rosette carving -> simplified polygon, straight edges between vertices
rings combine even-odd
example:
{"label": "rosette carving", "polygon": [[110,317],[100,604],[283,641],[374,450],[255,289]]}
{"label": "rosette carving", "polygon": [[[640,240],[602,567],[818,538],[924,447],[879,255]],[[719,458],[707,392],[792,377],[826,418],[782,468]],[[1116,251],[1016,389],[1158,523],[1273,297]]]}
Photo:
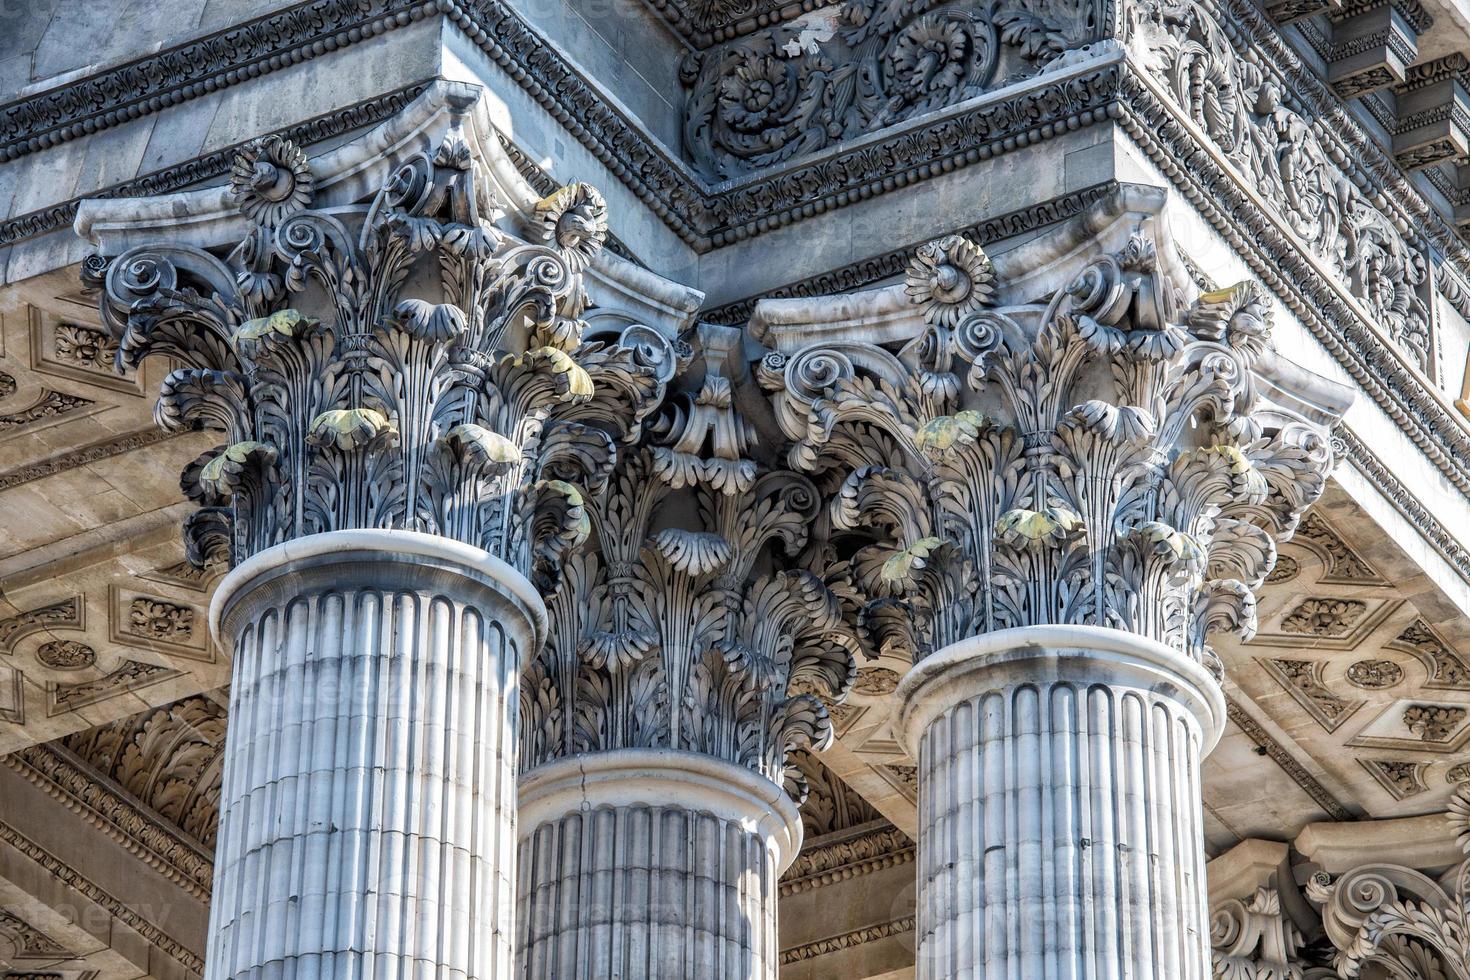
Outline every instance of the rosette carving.
{"label": "rosette carving", "polygon": [[1333,461],[1324,427],[1280,411],[1264,411],[1255,370],[1269,357],[1269,313],[1263,294],[1249,282],[1189,301],[1165,275],[1152,242],[1136,236],[1121,252],[1094,261],[1044,304],[995,309],[993,273],[974,245],[948,238],[919,249],[905,292],[925,324],[919,336],[903,344],[830,343],[763,359],[758,372],[791,444],[790,465],[811,475],[828,501],[820,534],[830,539],[831,572],[860,602],[864,640],[879,649],[916,658],[967,637],[1009,627],[1072,623],[1108,626],[1140,633],[1214,666],[1206,640],[1213,631],[1253,632],[1255,591],[1276,561],[1276,541],[1291,534],[1301,513],[1320,493]]}
{"label": "rosette carving", "polygon": [[400,528],[442,535],[487,549],[550,590],[558,578],[561,557],[589,533],[585,495],[606,483],[620,442],[633,438],[662,395],[663,383],[632,348],[583,340],[585,297],[579,274],[599,252],[605,230],[605,205],[593,189],[577,184],[549,197],[536,212],[548,230],[548,245],[520,241],[491,222],[499,214],[457,122],[436,149],[409,157],[371,199],[353,206],[309,209],[310,170],[297,148],[269,139],[243,150],[234,169],[235,196],[257,227],[226,256],[167,242],[87,265],[107,324],[120,339],[119,362],[128,366],[158,354],[180,365],[165,379],[155,418],[165,429],[209,429],[223,438],[184,471],[183,490],[201,506],[186,528],[192,557],[238,560],[296,536],[348,528]]}
{"label": "rosette carving", "polygon": [[833,737],[825,703],[843,699],[852,683],[859,646],[836,592],[797,562],[820,506],[815,486],[795,472],[765,469],[746,455],[750,428],[734,407],[730,381],[711,367],[697,391],[670,400],[657,420],[646,427],[641,445],[621,453],[605,491],[586,503],[592,532],[586,543],[564,559],[565,574],[576,584],[548,602],[552,625],[547,644],[531,665],[522,687],[522,768],[585,752],[656,747],[697,752],[752,769],[802,795],[800,773],[788,759],[793,749],[824,749]]}

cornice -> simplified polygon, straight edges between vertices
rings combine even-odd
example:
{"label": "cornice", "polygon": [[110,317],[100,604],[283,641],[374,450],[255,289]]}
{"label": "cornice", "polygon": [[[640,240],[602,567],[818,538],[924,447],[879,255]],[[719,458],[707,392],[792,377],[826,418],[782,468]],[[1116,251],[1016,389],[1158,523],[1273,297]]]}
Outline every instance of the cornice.
{"label": "cornice", "polygon": [[898,828],[884,822],[881,826],[830,835],[807,843],[783,876],[779,886],[780,896],[785,897],[889,868],[913,863],[916,858],[916,844]]}
{"label": "cornice", "polygon": [[53,855],[12,826],[0,821],[0,840],[43,869],[64,886],[72,889],[134,931],[147,943],[197,976],[203,976],[204,962],[200,956],[171,937],[142,915]]}
{"label": "cornice", "polygon": [[1357,818],[1293,756],[1233,699],[1226,697],[1227,717],[1289,776],[1323,811],[1336,821],[1351,821]]}
{"label": "cornice", "polygon": [[915,917],[907,916],[883,923],[862,928],[814,942],[784,949],[780,953],[780,964],[784,966],[802,962],[816,957],[911,932],[915,929]]}
{"label": "cornice", "polygon": [[752,0],[742,9],[712,12],[720,0],[707,0],[702,11],[697,0],[643,0],[680,39],[693,48],[702,49],[775,25],[794,19],[806,13],[841,2],[841,0]]}
{"label": "cornice", "polygon": [[208,902],[213,875],[213,862],[196,842],[190,842],[121,791],[110,787],[106,778],[69,758],[69,753],[47,746],[33,746],[0,758],[1,762],[125,848],[131,854],[200,901]]}
{"label": "cornice", "polygon": [[[69,227],[75,218],[79,204],[85,199],[147,197],[176,191],[228,174],[235,155],[249,141],[242,141],[209,154],[48,207],[0,222],[0,246]],[[280,136],[300,145],[309,145],[348,133],[356,129],[377,124],[400,111],[424,91],[428,83],[421,82],[331,112],[282,130]]]}
{"label": "cornice", "polygon": [[1346,370],[1357,384],[1406,432],[1429,460],[1461,491],[1470,494],[1470,433],[1436,395],[1430,383],[1409,366],[1391,343],[1379,336],[1364,314],[1346,299],[1341,284],[1323,275],[1305,255],[1301,247],[1282,234],[1244,188],[1241,176],[1222,167],[1189,131],[1173,103],[1160,99],[1136,74],[1128,74],[1123,90],[1121,124],[1131,138]]}

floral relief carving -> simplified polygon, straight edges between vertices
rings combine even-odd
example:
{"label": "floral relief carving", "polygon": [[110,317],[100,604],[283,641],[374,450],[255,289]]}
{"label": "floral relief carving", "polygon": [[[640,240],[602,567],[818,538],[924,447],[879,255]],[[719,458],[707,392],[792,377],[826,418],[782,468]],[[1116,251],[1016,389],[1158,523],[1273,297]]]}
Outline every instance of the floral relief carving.
{"label": "floral relief carving", "polygon": [[800,771],[808,789],[807,797],[801,806],[801,816],[807,841],[825,835],[860,827],[882,819],[882,815],[861,796],[854,792],[811,753],[799,751],[791,755],[793,766]]}
{"label": "floral relief carving", "polygon": [[1354,551],[1347,545],[1339,534],[1313,509],[1304,515],[1293,539],[1309,547],[1324,558],[1323,581],[1381,584],[1385,581]]}
{"label": "floral relief carving", "polygon": [[33,424],[63,417],[96,403],[91,399],[58,391],[44,387],[34,402],[25,408],[9,413],[0,415],[0,432],[22,429]]}
{"label": "floral relief carving", "polygon": [[[1255,631],[1255,592],[1276,561],[1275,540],[1292,532],[1301,513],[1320,493],[1332,459],[1324,431],[1315,423],[1290,419],[1266,429],[1253,414],[1252,368],[1269,355],[1269,312],[1261,291],[1249,282],[1186,302],[1148,239],[1135,237],[1117,253],[1101,257],[1045,302],[1012,310],[987,304],[951,318],[930,296],[959,295],[954,282],[967,277],[988,295],[988,267],[917,256],[905,292],[926,323],[919,337],[891,347],[838,341],[765,357],[758,372],[792,445],[790,464],[812,474],[828,504],[821,517],[829,570],[860,603],[864,640],[882,652],[914,659],[969,636],[1004,628],[1045,623],[1090,623],[1138,632],[1216,666],[1206,638],[1215,631]],[[927,277],[937,287],[930,294],[914,286]]]}
{"label": "floral relief carving", "polygon": [[1291,659],[1273,659],[1263,662],[1288,692],[1329,731],[1335,730],[1361,703],[1347,700],[1338,695],[1325,685],[1321,679],[1322,663]]}
{"label": "floral relief carving", "polygon": [[1424,779],[1425,763],[1399,760],[1369,759],[1359,759],[1360,764],[1396,799],[1402,799],[1425,792],[1428,788]]}
{"label": "floral relief carving", "polygon": [[215,841],[222,773],[222,752],[227,720],[225,708],[209,698],[196,696],[66,737],[65,747],[201,844],[212,846]]}
{"label": "floral relief carving", "polygon": [[1428,688],[1470,689],[1470,667],[1425,621],[1416,619],[1390,642],[1389,646],[1412,653],[1424,663],[1430,674]]}
{"label": "floral relief carving", "polygon": [[1282,620],[1280,626],[1282,632],[1302,635],[1322,637],[1341,637],[1347,635],[1367,612],[1367,603],[1358,600],[1315,597],[1310,597],[1293,608]]}
{"label": "floral relief carving", "polygon": [[1394,661],[1386,659],[1370,659],[1355,662],[1349,666],[1346,672],[1347,679],[1356,686],[1368,689],[1380,689],[1395,686],[1403,680],[1404,674],[1403,669]]}
{"label": "floral relief carving", "polygon": [[55,715],[117,696],[131,690],[179,676],[181,672],[168,666],[134,660],[126,660],[110,673],[95,679],[76,682],[57,683],[49,687],[49,714]]}
{"label": "floral relief carving", "polygon": [[1010,0],[996,5],[928,0],[844,0],[835,11],[823,10],[690,56],[681,74],[688,91],[684,128],[685,146],[698,167],[709,177],[724,178],[748,173],[963,100],[1000,85],[1034,75],[1069,53],[1099,38],[1098,12],[1091,0]]}
{"label": "floral relief carving", "polygon": [[1275,566],[1265,579],[1265,584],[1277,584],[1294,579],[1300,574],[1300,564],[1294,557],[1280,553]]}
{"label": "floral relief carving", "polygon": [[195,611],[190,607],[144,597],[137,597],[131,601],[125,630],[130,634],[152,640],[181,642],[189,640],[194,634]]}
{"label": "floral relief carving", "polygon": [[902,676],[896,671],[882,667],[870,667],[859,670],[856,681],[853,686],[853,693],[873,697],[887,695],[896,690]]}
{"label": "floral relief carving", "polygon": [[1294,235],[1330,267],[1386,334],[1422,368],[1429,367],[1431,349],[1428,308],[1420,292],[1427,278],[1426,259],[1406,243],[1402,230],[1372,204],[1336,165],[1308,119],[1293,107],[1282,80],[1258,59],[1241,57],[1227,30],[1204,5],[1173,0],[1148,0],[1130,7],[1141,57],[1179,106],[1256,192],[1281,216]]}
{"label": "floral relief carving", "polygon": [[48,667],[58,670],[73,670],[92,666],[96,661],[96,653],[90,646],[75,640],[58,640],[45,642],[37,648],[36,657],[39,662]]}
{"label": "floral relief carving", "polygon": [[54,348],[56,356],[61,361],[90,370],[110,372],[113,368],[119,346],[116,340],[103,330],[63,321],[56,326],[54,336]]}
{"label": "floral relief carving", "polygon": [[12,652],[16,644],[22,637],[39,631],[60,628],[81,628],[84,624],[84,613],[83,596],[76,595],[19,613],[0,621],[0,650],[7,653]]}
{"label": "floral relief carving", "polygon": [[1428,742],[1447,742],[1464,721],[1467,715],[1467,709],[1463,708],[1439,705],[1414,704],[1406,708],[1403,714],[1403,723],[1414,736]]}

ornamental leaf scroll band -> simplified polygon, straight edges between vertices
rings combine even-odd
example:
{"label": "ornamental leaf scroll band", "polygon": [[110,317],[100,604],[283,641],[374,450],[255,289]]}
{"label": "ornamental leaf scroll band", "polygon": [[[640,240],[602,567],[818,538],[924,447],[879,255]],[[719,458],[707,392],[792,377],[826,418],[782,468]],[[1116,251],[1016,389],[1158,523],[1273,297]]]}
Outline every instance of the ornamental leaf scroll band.
{"label": "ornamental leaf scroll band", "polygon": [[833,579],[860,599],[863,640],[880,650],[917,659],[967,637],[1004,628],[1040,624],[1092,624],[1131,630],[1220,669],[1206,638],[1220,629],[1252,634],[1256,624],[1255,593],[1276,560],[1276,541],[1292,533],[1302,512],[1320,494],[1333,460],[1323,425],[1264,409],[1254,371],[1271,357],[1269,308],[1259,288],[1248,282],[1186,302],[1147,238],[1136,236],[1120,251],[1096,260],[1044,303],[997,308],[995,272],[977,245],[953,235],[921,248],[909,267],[906,294],[925,322],[921,335],[903,344],[831,343],[766,357],[758,370],[791,445],[790,464],[813,478],[827,503],[818,535],[828,539]]}
{"label": "ornamental leaf scroll band", "polygon": [[224,443],[198,457],[182,474],[184,492],[200,505],[185,528],[191,559],[238,561],[291,537],[346,528],[400,528],[438,534],[487,549],[548,589],[555,585],[560,555],[588,533],[584,493],[608,478],[619,442],[630,438],[662,395],[662,383],[634,349],[584,338],[586,295],[579,274],[603,246],[606,206],[594,188],[573,184],[541,202],[531,216],[544,241],[524,242],[495,224],[502,215],[457,120],[438,146],[405,160],[370,200],[346,207],[313,209],[310,165],[301,150],[274,136],[247,147],[236,161],[231,184],[239,209],[254,223],[251,232],[224,258],[191,246],[166,244],[137,247],[111,260],[90,259],[83,276],[103,289],[102,312],[120,342],[120,365],[163,354],[182,364],[165,379],[155,418],[165,430],[206,429],[223,433]]}

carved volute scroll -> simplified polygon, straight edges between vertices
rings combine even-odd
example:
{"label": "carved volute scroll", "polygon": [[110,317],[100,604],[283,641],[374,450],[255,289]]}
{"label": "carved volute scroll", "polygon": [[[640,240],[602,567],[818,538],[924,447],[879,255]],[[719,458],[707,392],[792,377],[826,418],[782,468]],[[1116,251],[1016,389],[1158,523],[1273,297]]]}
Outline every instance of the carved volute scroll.
{"label": "carved volute scroll", "polygon": [[161,354],[181,365],[166,378],[155,417],[165,429],[210,429],[223,440],[185,469],[182,488],[199,506],[185,529],[191,558],[239,560],[301,535],[350,528],[409,528],[483,547],[549,590],[558,579],[560,556],[589,533],[585,492],[608,481],[619,444],[633,437],[661,396],[663,383],[631,347],[582,341],[587,302],[580,274],[598,253],[606,235],[606,206],[596,190],[577,183],[537,204],[529,223],[543,241],[527,243],[496,224],[504,207],[464,133],[461,102],[442,141],[404,161],[369,201],[314,209],[310,164],[300,149],[272,136],[240,151],[230,189],[253,230],[225,256],[167,241],[88,261],[85,275],[102,290],[103,318],[120,340],[120,365]]}
{"label": "carved volute scroll", "polygon": [[787,763],[793,748],[825,748],[833,735],[822,697],[841,700],[851,684],[859,647],[838,598],[821,579],[795,564],[821,506],[815,485],[798,473],[761,466],[750,454],[752,433],[737,408],[726,362],[740,341],[737,331],[707,326],[700,330],[703,375],[648,423],[643,441],[623,451],[607,483],[587,504],[592,535],[564,561],[568,587],[548,603],[552,633],[522,687],[522,769],[579,753],[631,748],[670,748],[696,752],[751,769],[803,795],[799,771]]}
{"label": "carved volute scroll", "polygon": [[1343,980],[1381,976],[1430,980],[1470,980],[1470,785],[1458,786],[1445,816],[1458,832],[1457,841],[1466,858],[1437,879],[1420,871],[1390,863],[1363,865],[1338,877],[1320,871],[1307,885],[1307,897],[1321,907],[1323,925],[1334,949],[1333,968]]}
{"label": "carved volute scroll", "polygon": [[1333,461],[1324,424],[1266,402],[1261,391],[1278,367],[1269,340],[1270,306],[1258,287],[1248,282],[1189,301],[1151,240],[1137,232],[1119,252],[1098,257],[1044,303],[999,307],[995,269],[977,246],[955,235],[920,247],[909,267],[905,290],[911,313],[923,315],[920,335],[893,344],[821,340],[800,350],[767,355],[757,370],[792,446],[789,464],[812,477],[827,502],[821,516],[827,578],[861,598],[860,627],[873,647],[918,659],[961,639],[1005,628],[1042,624],[1093,624],[1139,633],[1219,668],[1206,639],[1215,630],[1254,631],[1256,590],[1276,560],[1276,541],[1291,534],[1301,513],[1320,493]]}

